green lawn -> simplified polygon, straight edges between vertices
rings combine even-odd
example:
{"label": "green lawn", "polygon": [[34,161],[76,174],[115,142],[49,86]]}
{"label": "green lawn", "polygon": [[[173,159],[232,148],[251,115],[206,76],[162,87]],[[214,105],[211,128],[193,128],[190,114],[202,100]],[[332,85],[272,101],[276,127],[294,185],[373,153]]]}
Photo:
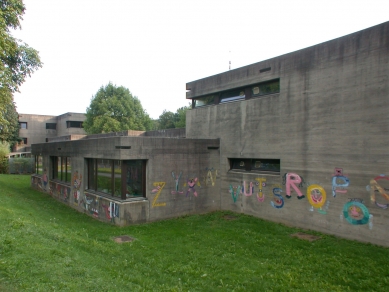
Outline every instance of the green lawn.
{"label": "green lawn", "polygon": [[[30,176],[14,175],[0,175],[0,291],[389,291],[389,249],[338,238],[313,232],[308,233],[322,236],[320,240],[310,242],[289,236],[299,230],[268,222],[249,216],[223,212],[217,212],[205,215],[191,216],[160,222],[121,228],[99,222],[66,206],[47,195],[30,189]],[[116,244],[111,238],[122,235],[127,235],[137,238],[133,243]]]}

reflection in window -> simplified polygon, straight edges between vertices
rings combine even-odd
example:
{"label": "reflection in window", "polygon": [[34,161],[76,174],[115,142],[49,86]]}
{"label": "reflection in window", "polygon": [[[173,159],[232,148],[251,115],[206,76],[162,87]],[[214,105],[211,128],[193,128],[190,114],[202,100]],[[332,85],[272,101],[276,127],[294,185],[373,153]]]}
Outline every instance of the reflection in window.
{"label": "reflection in window", "polygon": [[209,105],[214,104],[215,100],[215,95],[210,95],[206,96],[198,98],[195,99],[195,107],[197,107]]}
{"label": "reflection in window", "polygon": [[280,80],[278,79],[274,80],[268,81],[267,82],[263,82],[253,86],[251,90],[252,90],[252,95],[253,97],[258,96],[275,93],[279,93],[280,91]]}
{"label": "reflection in window", "polygon": [[20,128],[21,129],[27,129],[27,122],[19,122]]}
{"label": "reflection in window", "polygon": [[142,196],[144,192],[143,178],[143,161],[139,160],[133,160],[131,161],[127,161],[127,166],[126,187],[126,197],[135,197]]}
{"label": "reflection in window", "polygon": [[230,164],[230,170],[235,170],[249,172],[253,171],[254,172],[272,173],[276,174],[280,174],[280,159],[265,159],[237,158],[229,158]]}
{"label": "reflection in window", "polygon": [[126,199],[132,197],[145,197],[145,160],[130,160],[124,161],[103,159],[87,159],[88,179],[88,189],[91,190],[100,192],[123,199]]}
{"label": "reflection in window", "polygon": [[51,157],[52,165],[52,178],[55,179],[65,182],[71,182],[71,161],[70,157]]}
{"label": "reflection in window", "polygon": [[227,102],[238,100],[245,99],[245,94],[244,89],[233,89],[222,93],[221,96],[220,103]]}

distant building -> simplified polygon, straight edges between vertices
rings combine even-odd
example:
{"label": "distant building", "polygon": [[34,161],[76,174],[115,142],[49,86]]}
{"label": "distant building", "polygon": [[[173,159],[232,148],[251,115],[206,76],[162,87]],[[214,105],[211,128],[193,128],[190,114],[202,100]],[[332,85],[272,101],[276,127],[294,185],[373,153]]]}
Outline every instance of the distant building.
{"label": "distant building", "polygon": [[50,141],[50,140],[60,136],[71,135],[86,135],[86,134],[83,128],[83,122],[86,118],[85,114],[81,113],[69,113],[71,112],[56,116],[41,115],[29,114],[19,114],[19,126],[20,124],[19,136],[22,140],[19,144],[14,147],[13,152],[30,152],[32,144],[44,143]]}
{"label": "distant building", "polygon": [[32,145],[32,153],[37,157],[36,174],[32,175],[32,187],[51,193],[53,197],[78,210],[103,221],[121,225],[154,221],[189,214],[208,212],[214,210],[230,210],[293,226],[320,231],[347,238],[389,246],[389,62],[389,21],[364,30],[304,49],[185,84],[188,98],[192,101],[192,109],[187,112],[185,133],[170,131],[142,132],[133,131],[87,136],[77,140],[67,139]]}

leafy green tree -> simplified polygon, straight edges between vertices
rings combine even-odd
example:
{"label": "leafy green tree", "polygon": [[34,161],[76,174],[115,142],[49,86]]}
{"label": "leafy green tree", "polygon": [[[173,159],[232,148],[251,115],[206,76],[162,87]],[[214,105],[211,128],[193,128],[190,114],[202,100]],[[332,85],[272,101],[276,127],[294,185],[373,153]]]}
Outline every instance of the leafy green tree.
{"label": "leafy green tree", "polygon": [[0,87],[0,126],[2,133],[0,139],[2,141],[8,141],[9,137],[4,133],[13,133],[7,129],[14,127],[10,122],[6,116],[10,108],[14,107],[13,102],[13,93],[18,91],[19,87],[25,80],[27,76],[29,76],[42,65],[37,51],[11,36],[10,30],[21,28],[20,21],[25,11],[25,7],[22,0],[1,0],[0,3]]}
{"label": "leafy green tree", "polygon": [[86,119],[83,124],[85,131],[89,134],[93,134],[113,132],[128,130],[151,130],[153,125],[152,120],[143,108],[138,98],[132,95],[128,89],[122,86],[118,87],[110,83],[104,87],[102,86],[92,98],[90,106],[86,109]]}
{"label": "leafy green tree", "polygon": [[8,142],[0,141],[0,173],[8,173],[8,160],[5,156],[9,154],[10,150],[10,146]]}
{"label": "leafy green tree", "polygon": [[176,113],[169,111],[164,110],[162,114],[159,117],[159,129],[180,128],[184,128],[186,125],[186,111],[191,108],[189,107],[191,106],[185,106],[187,107],[182,107],[178,109],[177,109]]}
{"label": "leafy green tree", "polygon": [[20,142],[19,135],[19,129],[18,114],[14,102],[12,102],[5,105],[4,108],[0,108],[0,114],[6,121],[6,123],[3,123],[0,127],[0,141],[8,141],[10,145],[11,149],[19,140]]}

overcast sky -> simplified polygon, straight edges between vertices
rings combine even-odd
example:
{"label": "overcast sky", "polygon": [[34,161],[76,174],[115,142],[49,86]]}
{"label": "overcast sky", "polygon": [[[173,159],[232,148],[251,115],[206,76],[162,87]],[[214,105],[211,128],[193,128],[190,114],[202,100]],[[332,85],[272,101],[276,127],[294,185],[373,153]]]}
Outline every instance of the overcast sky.
{"label": "overcast sky", "polygon": [[310,0],[306,1],[298,0],[269,1],[255,0],[224,1],[214,0],[66,0],[24,0],[26,10],[21,30],[15,31],[14,35],[38,51],[44,65],[23,84],[15,97],[18,113],[58,115],[68,112],[85,112],[93,96],[101,86],[111,83],[128,88],[139,99],[151,118],[157,119],[164,109],[175,112],[177,108],[188,105],[185,95],[185,83],[229,70],[229,60],[233,69],[264,60],[326,41],[376,25],[389,20],[389,0],[350,1],[346,0]]}

